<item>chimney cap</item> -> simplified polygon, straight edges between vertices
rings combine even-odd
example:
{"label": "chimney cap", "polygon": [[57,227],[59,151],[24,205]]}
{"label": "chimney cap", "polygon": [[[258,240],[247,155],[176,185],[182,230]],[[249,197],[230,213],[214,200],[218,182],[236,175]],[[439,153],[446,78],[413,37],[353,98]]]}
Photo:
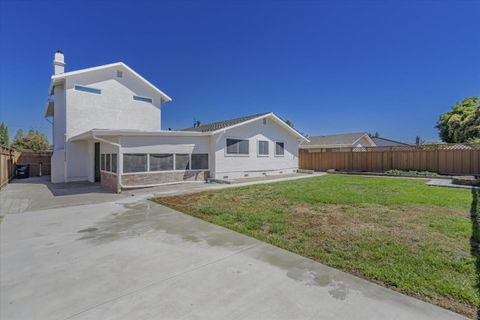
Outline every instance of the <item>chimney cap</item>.
{"label": "chimney cap", "polygon": [[56,51],[56,53],[60,53],[63,54],[63,51],[59,49],[59,50]]}

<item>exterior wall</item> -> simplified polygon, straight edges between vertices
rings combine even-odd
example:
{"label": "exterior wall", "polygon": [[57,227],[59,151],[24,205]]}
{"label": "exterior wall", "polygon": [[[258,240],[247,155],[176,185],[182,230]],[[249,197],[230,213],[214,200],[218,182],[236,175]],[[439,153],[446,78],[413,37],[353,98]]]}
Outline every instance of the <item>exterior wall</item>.
{"label": "exterior wall", "polygon": [[[122,146],[122,154],[129,153],[151,154],[156,153],[181,154],[208,153],[209,155],[209,162],[211,162],[211,156],[209,153],[210,144],[210,137],[153,137],[127,136],[119,138],[119,142]],[[161,184],[188,181],[205,181],[209,176],[209,169],[205,170],[179,170],[157,171],[152,171],[132,173],[123,173],[121,180],[123,186],[139,186]]]}
{"label": "exterior wall", "polygon": [[[54,115],[53,136],[54,152],[51,159],[51,181],[55,183],[75,181],[94,181],[94,142],[65,142],[65,139],[96,128],[113,129],[161,130],[161,97],[123,67],[119,66],[90,73],[71,76],[67,79],[64,85],[56,85],[54,91]],[[74,90],[74,85],[82,85],[102,90],[101,94],[88,93]],[[153,104],[133,100],[133,95],[153,98]],[[122,78],[117,77],[117,69],[123,72]]]}
{"label": "exterior wall", "polygon": [[[66,113],[66,134],[71,137],[95,128],[105,129],[161,130],[161,108],[160,96],[128,71],[120,67],[113,67],[90,73],[74,75],[67,78],[65,87],[67,108]],[[74,90],[74,85],[82,85],[94,88],[101,89],[101,94],[96,94]],[[134,95],[152,98],[153,104],[133,100]],[[117,77],[117,70],[122,71],[123,75],[121,78]]]}
{"label": "exterior wall", "polygon": [[[212,138],[212,142],[215,146],[215,172],[212,171],[212,177],[219,179],[230,179],[268,175],[292,173],[298,171],[298,140],[273,120],[267,118],[266,124],[263,124],[263,118],[251,123],[227,130],[227,131]],[[226,138],[240,138],[249,140],[249,155],[226,155]],[[269,156],[258,156],[258,140],[269,141]],[[275,156],[275,142],[284,142],[285,148],[284,156]]]}
{"label": "exterior wall", "polygon": [[209,153],[209,137],[164,137],[142,136],[125,136],[120,138],[119,142],[122,146],[122,152],[125,153]]}
{"label": "exterior wall", "polygon": [[80,141],[76,142],[66,142],[66,160],[67,182],[78,181],[89,181],[89,171],[92,167],[90,166],[93,156],[89,151],[89,143],[86,141]]}
{"label": "exterior wall", "polygon": [[[128,187],[151,185],[160,184],[179,182],[190,181],[205,181],[209,176],[209,170],[203,170],[201,171],[197,170],[190,170],[186,171],[168,171],[152,173],[144,173],[126,174],[122,175],[122,185]],[[103,174],[102,177],[103,180]]]}
{"label": "exterior wall", "polygon": [[66,116],[66,111],[65,90],[63,85],[59,85],[54,87],[54,106],[53,129],[52,133],[54,150],[51,159],[51,182],[58,183],[65,182],[65,169],[64,171],[65,150]]}
{"label": "exterior wall", "polygon": [[117,176],[118,175],[114,174],[105,172],[101,172],[101,185],[105,188],[111,191],[117,193],[121,191],[119,189],[118,191]]}

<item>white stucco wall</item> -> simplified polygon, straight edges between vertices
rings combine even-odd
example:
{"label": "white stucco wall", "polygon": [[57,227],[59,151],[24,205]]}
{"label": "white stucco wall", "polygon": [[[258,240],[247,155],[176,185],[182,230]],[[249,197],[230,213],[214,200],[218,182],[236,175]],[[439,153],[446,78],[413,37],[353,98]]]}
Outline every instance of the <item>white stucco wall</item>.
{"label": "white stucco wall", "polygon": [[[67,105],[66,120],[66,134],[71,137],[95,128],[104,129],[124,129],[161,130],[161,109],[160,95],[151,89],[125,69],[121,67],[113,67],[93,72],[70,76],[66,80],[66,101]],[[97,94],[74,90],[74,85],[80,85],[100,89],[102,94]],[[153,104],[145,102],[133,100],[134,95],[151,98],[153,99]],[[123,77],[117,77],[117,70],[123,71]]]}
{"label": "white stucco wall", "polygon": [[52,134],[53,140],[53,153],[51,159],[51,182],[58,183],[65,182],[64,166],[65,152],[64,150],[65,146],[66,118],[66,111],[65,90],[63,85],[59,85],[54,88],[54,107],[53,130]]}
{"label": "white stucco wall", "polygon": [[[212,138],[212,142],[215,146],[215,166],[213,174],[215,178],[220,179],[227,177],[229,179],[248,177],[267,175],[292,173],[298,170],[298,139],[268,117],[266,124],[264,124],[262,119],[256,121],[252,123],[228,130],[224,133],[216,136]],[[226,155],[226,138],[240,138],[249,140],[249,155]],[[269,156],[258,156],[258,140],[269,141]],[[285,148],[284,156],[275,156],[275,142],[284,142]]]}
{"label": "white stucco wall", "polygon": [[[147,86],[125,68],[119,66],[84,74],[74,75],[67,78],[64,84],[56,85],[54,91],[54,118],[53,135],[54,153],[51,160],[52,174],[51,179],[54,183],[86,180],[93,181],[94,177],[94,147],[93,142],[65,142],[65,137],[69,138],[95,128],[109,129],[161,130],[161,98],[159,94]],[[80,85],[100,89],[102,94],[96,94],[74,90],[74,85]],[[151,98],[154,104],[133,100],[134,95]],[[117,70],[122,71],[122,77],[117,77]]]}
{"label": "white stucco wall", "polygon": [[141,136],[125,136],[120,137],[119,141],[122,146],[122,152],[125,153],[209,153],[209,137],[165,137]]}

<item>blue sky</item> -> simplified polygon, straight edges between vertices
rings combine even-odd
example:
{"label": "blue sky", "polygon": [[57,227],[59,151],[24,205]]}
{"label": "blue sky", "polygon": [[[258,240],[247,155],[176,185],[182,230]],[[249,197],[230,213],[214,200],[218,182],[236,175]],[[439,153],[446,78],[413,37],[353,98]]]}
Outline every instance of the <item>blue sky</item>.
{"label": "blue sky", "polygon": [[164,105],[162,111],[162,127],[182,128],[190,126],[195,118],[204,123],[271,110],[286,119],[291,119],[299,130],[311,135],[366,131],[379,132],[385,137],[413,142],[417,134],[427,141],[438,140],[434,126],[440,114],[465,97],[480,94],[480,1],[346,1],[272,2],[266,1],[232,2],[197,1],[193,2],[121,1],[2,1],[0,6],[0,121],[7,122],[12,137],[18,128],[40,130],[50,136],[51,126],[42,116],[51,74],[53,54],[58,49],[64,50],[67,71],[120,61],[124,62],[172,97],[174,101]]}

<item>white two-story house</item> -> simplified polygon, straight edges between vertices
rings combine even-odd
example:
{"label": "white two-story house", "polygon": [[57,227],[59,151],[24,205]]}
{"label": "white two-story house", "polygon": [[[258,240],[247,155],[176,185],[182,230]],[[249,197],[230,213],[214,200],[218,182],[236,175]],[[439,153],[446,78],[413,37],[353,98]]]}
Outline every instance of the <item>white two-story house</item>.
{"label": "white two-story house", "polygon": [[51,182],[62,183],[77,181],[97,181],[116,192],[126,189],[189,181],[203,181],[209,177],[216,179],[228,179],[290,173],[298,171],[298,147],[300,142],[308,140],[273,113],[263,113],[176,131],[161,130],[161,109],[171,98],[122,62],[64,73],[64,54],[59,51],[55,53],[54,69],[49,92],[50,97],[45,108],[45,117],[53,119],[53,143],[54,149],[51,161]]}

